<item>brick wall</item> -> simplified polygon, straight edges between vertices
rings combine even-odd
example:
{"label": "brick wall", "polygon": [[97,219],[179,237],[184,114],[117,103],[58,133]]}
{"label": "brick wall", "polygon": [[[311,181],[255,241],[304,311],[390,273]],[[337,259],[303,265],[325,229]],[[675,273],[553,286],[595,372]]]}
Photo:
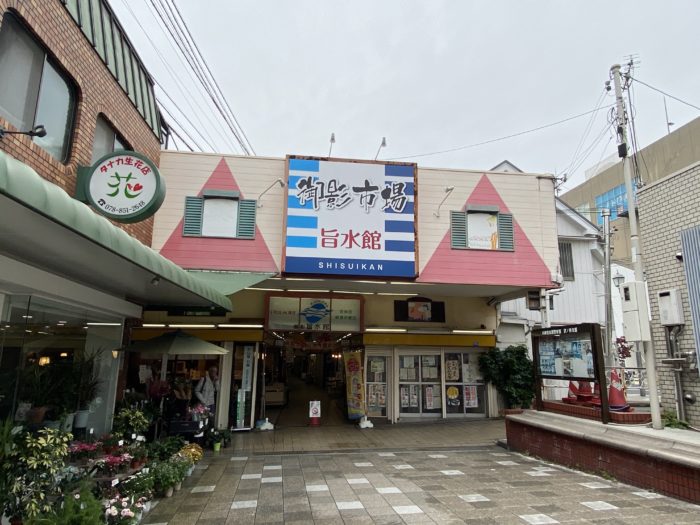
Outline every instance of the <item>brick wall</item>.
{"label": "brick wall", "polygon": [[553,432],[506,418],[507,441],[509,449],[525,453],[570,467],[606,476],[611,475],[619,480],[644,489],[650,489],[667,495],[696,503],[700,502],[700,470],[642,454],[635,454],[626,449],[617,448],[613,445],[607,445]]}
{"label": "brick wall", "polygon": [[[77,104],[69,157],[65,164],[59,162],[25,136],[6,135],[0,142],[0,149],[35,169],[41,176],[64,189],[71,197],[75,191],[77,165],[90,165],[94,132],[98,115],[102,114],[135,150],[144,154],[158,166],[160,151],[159,141],[59,0],[0,0],[0,16],[9,10],[20,18],[77,87]],[[118,226],[147,245],[151,245],[153,218],[139,223]],[[0,117],[0,126],[9,129],[14,129],[10,124]]]}
{"label": "brick wall", "polygon": [[[680,231],[700,224],[700,164],[661,180],[639,191],[638,196],[640,234],[642,239],[642,250],[650,297],[652,321],[652,336],[656,354],[659,383],[664,407],[675,411],[675,398],[674,375],[669,366],[660,364],[661,359],[668,357],[664,327],[660,325],[657,293],[665,289],[678,288],[682,297],[685,325],[679,339],[681,352],[690,352],[695,356],[694,332],[683,263],[676,259],[675,254],[681,251]],[[695,357],[684,367],[681,375],[684,392],[693,391],[700,399],[700,383]],[[687,418],[692,425],[700,425],[700,402],[693,405],[685,403]]]}

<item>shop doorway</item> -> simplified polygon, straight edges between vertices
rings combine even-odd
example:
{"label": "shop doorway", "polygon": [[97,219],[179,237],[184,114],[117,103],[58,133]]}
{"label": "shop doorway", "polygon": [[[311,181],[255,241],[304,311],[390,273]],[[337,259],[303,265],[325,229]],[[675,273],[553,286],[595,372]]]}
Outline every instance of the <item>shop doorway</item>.
{"label": "shop doorway", "polygon": [[274,332],[266,340],[261,365],[261,380],[264,386],[261,392],[265,415],[277,428],[305,426],[309,424],[309,401],[321,401],[321,426],[344,426],[352,423],[347,417],[346,385],[343,352],[353,349],[353,334],[326,334],[295,332]]}

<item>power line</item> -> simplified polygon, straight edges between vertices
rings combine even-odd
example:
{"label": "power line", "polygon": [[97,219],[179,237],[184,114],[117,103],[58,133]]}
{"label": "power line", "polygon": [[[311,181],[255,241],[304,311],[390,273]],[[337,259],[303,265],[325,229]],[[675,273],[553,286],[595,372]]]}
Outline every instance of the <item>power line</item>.
{"label": "power line", "polygon": [[207,63],[202,54],[196,41],[192,35],[177,5],[174,0],[170,0],[174,8],[177,15],[181,21],[183,27],[196,51],[210,76],[224,103],[224,104],[233,120],[238,127],[245,141],[255,156],[256,153],[243,128],[238,121],[235,115],[231,109],[216,79],[213,75]]}
{"label": "power line", "polygon": [[[209,126],[204,124],[200,115],[206,116],[209,122],[217,126],[221,132],[221,136],[227,141],[229,146],[235,151],[236,147],[220,120],[216,118],[211,118],[211,110],[207,111],[198,102],[199,97],[194,97],[185,93],[188,89],[182,82],[151,37],[148,31],[146,31],[141,22],[132,9],[127,0],[123,0],[124,5],[130,13],[152,46],[158,57],[175,82],[176,86],[182,95],[185,101],[200,124],[196,129],[204,139],[204,135],[200,130],[205,130],[210,141],[215,142],[209,132]],[[175,100],[166,91],[163,85],[154,79],[155,83],[158,87],[170,100]],[[179,55],[176,55],[186,69],[187,65],[182,60]],[[192,102],[196,105],[199,111],[193,107]],[[160,28],[164,35],[168,38],[162,28]],[[184,111],[180,111],[184,116]],[[216,151],[213,147],[211,151]]]}
{"label": "power line", "polygon": [[[480,142],[443,150],[425,153],[403,156],[390,158],[386,160],[399,160],[403,159],[423,157],[453,152],[472,148],[509,139],[545,129],[585,116],[598,111],[602,108],[594,108],[594,109],[554,122],[534,128],[492,139]],[[614,106],[612,104],[602,107],[607,108]]]}
{"label": "power line", "polygon": [[[168,114],[168,118],[172,120],[183,132],[186,128],[175,118],[172,112],[168,110],[166,106],[162,104],[162,101],[159,101],[164,111]],[[204,149],[193,137],[189,136],[193,143],[198,147],[200,151],[204,151]]]}
{"label": "power line", "polygon": [[[580,152],[580,149],[590,133],[597,114],[597,111],[592,113],[587,125],[584,129],[584,132],[581,137],[570,162],[563,171],[564,175],[566,175],[570,167],[575,163]],[[600,94],[595,105],[595,108],[599,109],[604,99],[606,92],[604,88]]]}
{"label": "power line", "polygon": [[700,111],[700,107],[674,96],[662,90],[629,75],[625,75],[629,78],[649,88],[673,99],[695,109]]}
{"label": "power line", "polygon": [[[199,81],[214,104],[239,144],[243,152],[248,155],[251,155],[251,150],[245,142],[235,127],[223,106],[226,105],[224,96],[219,96],[215,89],[213,89],[212,84],[203,72],[204,70],[202,63],[213,79],[211,72],[202,57],[200,62],[197,56],[193,56],[185,47],[179,33],[184,31],[175,22],[168,11],[169,4],[154,0],[150,0],[150,3],[156,11],[161,22],[175,42]],[[166,17],[170,20],[173,27],[165,20]],[[163,13],[158,9],[158,5],[163,9]]]}

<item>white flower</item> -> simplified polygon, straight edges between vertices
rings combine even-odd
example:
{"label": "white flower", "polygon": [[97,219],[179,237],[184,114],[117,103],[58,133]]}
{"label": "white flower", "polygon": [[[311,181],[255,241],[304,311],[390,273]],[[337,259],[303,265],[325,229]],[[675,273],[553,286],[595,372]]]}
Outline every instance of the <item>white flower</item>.
{"label": "white flower", "polygon": [[120,513],[119,512],[116,507],[112,506],[108,511],[108,513],[112,516],[116,516]]}
{"label": "white flower", "polygon": [[135,515],[131,509],[126,508],[121,511],[121,516],[124,517],[128,517],[130,518],[135,516]]}

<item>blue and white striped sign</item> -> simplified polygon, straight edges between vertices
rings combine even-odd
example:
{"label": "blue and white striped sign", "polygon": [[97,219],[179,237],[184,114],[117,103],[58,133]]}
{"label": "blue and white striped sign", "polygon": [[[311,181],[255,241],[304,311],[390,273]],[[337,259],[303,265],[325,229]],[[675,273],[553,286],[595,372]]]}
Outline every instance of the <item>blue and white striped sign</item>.
{"label": "blue and white striped sign", "polygon": [[303,159],[290,157],[289,164],[285,263],[285,271],[291,273],[389,277],[416,277],[415,247],[415,165],[408,165]]}

